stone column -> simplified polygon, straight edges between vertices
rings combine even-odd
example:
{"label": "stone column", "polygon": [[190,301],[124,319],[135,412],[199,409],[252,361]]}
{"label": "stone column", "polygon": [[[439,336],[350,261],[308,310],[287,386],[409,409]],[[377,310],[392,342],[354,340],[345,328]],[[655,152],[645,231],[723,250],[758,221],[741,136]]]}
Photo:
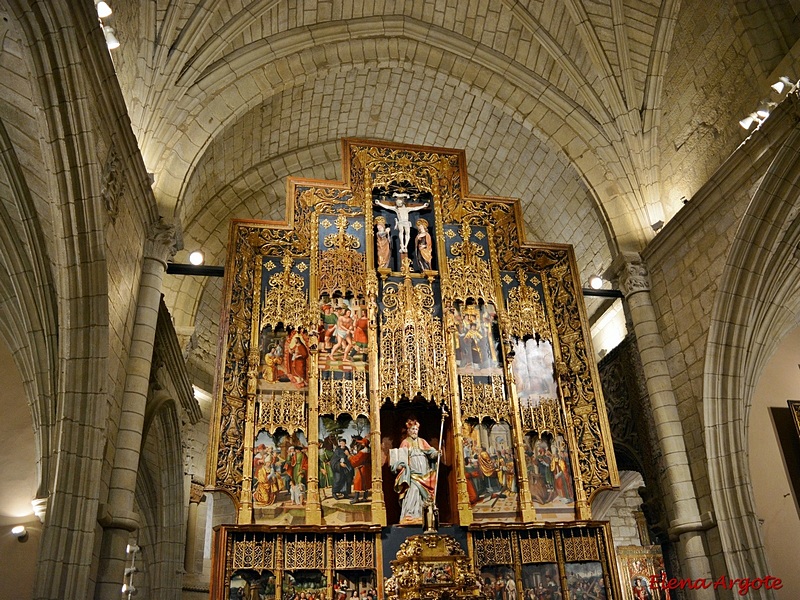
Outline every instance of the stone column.
{"label": "stone column", "polygon": [[[651,297],[649,274],[646,265],[637,253],[622,253],[616,257],[612,266],[619,280],[619,287],[625,296],[630,320],[634,330],[640,354],[658,442],[662,453],[664,477],[670,497],[667,506],[670,517],[669,535],[675,540],[683,571],[682,576],[694,579],[711,578],[711,568],[704,545],[703,533],[711,524],[701,516],[691,475],[682,426],[667,364],[664,343],[659,330]],[[698,589],[693,592],[693,598],[715,598],[713,589],[704,590]]]}
{"label": "stone column", "polygon": [[205,498],[203,485],[192,480],[190,488],[190,501],[188,510],[188,514],[186,534],[186,542],[184,564],[184,569],[186,573],[194,573],[195,556],[197,548],[197,520],[198,506]]}
{"label": "stone column", "polygon": [[104,530],[95,598],[119,598],[126,562],[126,546],[131,536],[139,527],[138,516],[134,511],[134,501],[140,454],[145,410],[148,393],[155,335],[163,279],[168,258],[174,253],[175,229],[160,219],[151,225],[144,248],[144,255],[132,335],[128,356],[114,463],[112,470],[107,504],[101,505],[98,519]]}

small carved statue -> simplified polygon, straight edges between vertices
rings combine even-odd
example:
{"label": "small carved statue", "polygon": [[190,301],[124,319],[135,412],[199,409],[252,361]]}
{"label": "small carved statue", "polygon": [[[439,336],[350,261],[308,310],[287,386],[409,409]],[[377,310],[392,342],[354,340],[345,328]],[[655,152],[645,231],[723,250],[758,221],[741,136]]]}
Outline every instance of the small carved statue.
{"label": "small carved statue", "polygon": [[397,219],[395,225],[395,230],[397,228],[400,245],[400,254],[407,254],[407,249],[410,238],[410,231],[411,227],[410,216],[410,212],[421,210],[428,207],[428,201],[421,205],[407,205],[405,201],[411,197],[408,193],[400,192],[396,192],[391,195],[396,200],[394,205],[387,204],[377,200],[376,199],[375,204],[388,210],[395,212]]}

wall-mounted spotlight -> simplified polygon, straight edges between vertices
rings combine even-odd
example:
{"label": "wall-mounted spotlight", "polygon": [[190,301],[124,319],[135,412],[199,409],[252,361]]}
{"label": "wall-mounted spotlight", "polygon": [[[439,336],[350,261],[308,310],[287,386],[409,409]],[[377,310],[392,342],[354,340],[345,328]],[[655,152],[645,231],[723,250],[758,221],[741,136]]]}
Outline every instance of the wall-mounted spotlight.
{"label": "wall-mounted spotlight", "polygon": [[740,126],[746,130],[749,130],[753,123],[760,124],[761,120],[756,113],[752,113],[739,121]]}
{"label": "wall-mounted spotlight", "polygon": [[664,224],[663,220],[659,220],[652,224],[651,223],[651,228],[652,228],[654,232],[658,232],[661,228],[663,228]]}
{"label": "wall-mounted spotlight", "polygon": [[23,542],[27,541],[28,537],[28,531],[24,525],[19,525],[12,528],[11,531],[12,535],[16,537],[19,542]]}
{"label": "wall-mounted spotlight", "polygon": [[104,0],[95,0],[95,4],[97,12],[98,17],[102,19],[108,17],[112,14],[112,10],[108,3]]}
{"label": "wall-mounted spotlight", "polygon": [[108,50],[113,50],[119,47],[120,43],[119,39],[115,36],[115,30],[110,26],[104,24],[103,30]]}
{"label": "wall-mounted spotlight", "polygon": [[597,275],[592,275],[589,279],[589,284],[592,289],[597,290],[602,288],[603,284],[603,280],[601,276]]}
{"label": "wall-mounted spotlight", "polygon": [[776,93],[781,94],[785,91],[789,94],[797,86],[797,82],[793,82],[787,77],[781,76],[777,82],[771,85],[771,87]]}
{"label": "wall-mounted spotlight", "polygon": [[198,250],[192,252],[189,256],[189,260],[192,265],[198,266],[204,263],[204,253]]}

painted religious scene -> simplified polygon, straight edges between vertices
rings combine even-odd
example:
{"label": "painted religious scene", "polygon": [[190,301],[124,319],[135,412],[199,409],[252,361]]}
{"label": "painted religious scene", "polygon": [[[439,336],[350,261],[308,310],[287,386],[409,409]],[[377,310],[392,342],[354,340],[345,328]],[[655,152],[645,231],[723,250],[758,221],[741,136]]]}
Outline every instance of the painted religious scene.
{"label": "painted religious scene", "polygon": [[575,519],[575,494],[569,452],[563,435],[538,434],[530,434],[525,436],[525,452],[528,483],[533,504],[538,518],[544,521],[558,521]]}
{"label": "painted religious scene", "polygon": [[487,565],[482,568],[479,574],[482,592],[486,598],[496,600],[517,600],[517,590],[513,565]]}
{"label": "painted religious scene", "polygon": [[367,363],[369,324],[368,309],[363,299],[324,296],[320,298],[319,347],[319,368],[323,371],[335,371],[349,373],[356,371],[365,371]]}
{"label": "painted religious scene", "polygon": [[370,424],[368,419],[362,415],[353,420],[349,415],[335,419],[331,416],[322,415],[319,420],[319,491],[325,524],[362,522],[369,521],[371,514],[370,506],[372,486],[372,450],[370,440]]}
{"label": "painted religious scene", "polygon": [[317,570],[298,570],[286,572],[282,588],[282,596],[283,600],[324,600],[327,598],[328,588],[326,579],[323,573]]}
{"label": "painted religious scene", "polygon": [[584,562],[580,563],[566,563],[567,587],[571,598],[578,600],[606,600],[607,596],[602,567],[601,563],[597,562]]}
{"label": "painted religious scene", "polygon": [[512,365],[518,398],[523,408],[539,406],[544,400],[553,400],[557,398],[556,383],[554,373],[554,356],[551,342],[541,338],[531,337],[525,340],[514,339],[513,344],[514,357]]}
{"label": "painted religious scene", "polygon": [[271,326],[267,326],[262,329],[260,341],[261,359],[261,365],[259,371],[259,391],[280,390],[306,390],[308,385],[308,371],[310,356],[310,341],[307,333],[299,329],[294,328],[273,330]]}
{"label": "painted religious scene", "polygon": [[554,563],[535,563],[522,565],[523,597],[524,600],[561,600],[563,597],[558,569],[558,565]]}
{"label": "painted religious scene", "polygon": [[514,520],[517,516],[519,500],[519,492],[511,428],[506,422],[496,423],[485,422],[481,424],[466,423],[463,430],[464,460],[469,501],[476,518],[496,520]]}
{"label": "painted religious scene", "polygon": [[362,570],[342,570],[335,573],[335,581],[333,585],[333,600],[350,600],[354,598],[361,600],[378,600],[378,595],[374,572]]}
{"label": "painted religious scene", "polygon": [[238,572],[232,576],[230,588],[229,600],[276,600],[276,578],[274,574],[268,571],[261,573],[250,570]]}
{"label": "painted religious scene", "polygon": [[304,523],[304,509],[307,500],[308,478],[308,445],[304,434],[300,432],[291,435],[279,429],[274,435],[264,430],[257,434],[253,451],[253,489],[252,498],[256,522],[281,522],[289,524]]}
{"label": "painted religious scene", "polygon": [[481,305],[472,303],[459,305],[453,309],[453,320],[456,328],[455,335],[456,358],[459,374],[483,376],[502,374],[501,361],[502,356],[499,341],[499,334],[496,311],[494,305],[485,303]]}

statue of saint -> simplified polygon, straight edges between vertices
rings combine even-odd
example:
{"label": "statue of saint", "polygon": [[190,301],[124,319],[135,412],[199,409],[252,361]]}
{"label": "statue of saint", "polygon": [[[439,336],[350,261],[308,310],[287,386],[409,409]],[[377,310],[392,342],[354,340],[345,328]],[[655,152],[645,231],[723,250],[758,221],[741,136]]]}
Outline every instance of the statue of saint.
{"label": "statue of saint", "polygon": [[432,259],[433,245],[432,238],[428,230],[428,222],[424,219],[419,219],[416,223],[418,233],[415,240],[416,257],[418,265],[420,271],[432,270]]}
{"label": "statue of saint", "polygon": [[410,216],[410,212],[421,210],[428,207],[429,203],[425,202],[424,204],[411,206],[406,204],[406,200],[410,198],[409,193],[399,192],[395,192],[392,196],[395,200],[395,205],[386,204],[376,199],[375,204],[388,210],[394,211],[397,217],[395,227],[398,231],[401,254],[406,254],[408,245],[410,238],[410,231],[411,227]]}
{"label": "statue of saint", "polygon": [[425,440],[419,437],[419,422],[413,418],[409,418],[406,423],[406,436],[397,449],[391,449],[389,460],[391,470],[397,473],[394,488],[399,494],[401,502],[401,509],[400,524],[421,524],[423,519],[423,512],[428,504],[434,501],[433,497],[437,479],[436,462],[439,452]]}
{"label": "statue of saint", "polygon": [[387,227],[385,218],[380,216],[375,218],[376,232],[377,258],[378,268],[385,269],[390,268],[391,252],[391,236],[390,229]]}

